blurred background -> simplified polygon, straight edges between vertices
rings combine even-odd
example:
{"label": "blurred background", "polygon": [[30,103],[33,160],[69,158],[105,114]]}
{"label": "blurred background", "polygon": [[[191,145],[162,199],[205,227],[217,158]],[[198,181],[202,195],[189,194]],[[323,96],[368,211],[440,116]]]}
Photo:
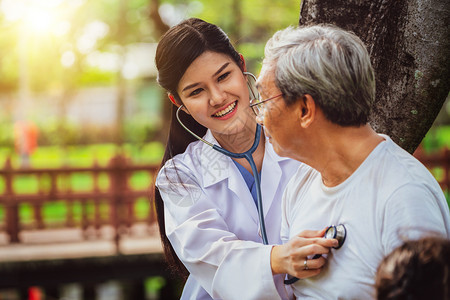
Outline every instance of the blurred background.
{"label": "blurred background", "polygon": [[[298,23],[300,0],[203,0],[193,1],[167,0],[0,0],[0,271],[0,299],[177,299],[181,283],[171,278],[163,263],[157,232],[154,226],[154,212],[150,201],[153,178],[163,153],[168,127],[169,100],[157,84],[154,56],[158,39],[169,27],[188,17],[199,17],[222,27],[239,51],[245,55],[248,71],[258,74],[266,40],[276,31]],[[448,179],[450,136],[450,104],[447,98],[440,114],[419,148],[417,155],[430,169],[441,184],[448,199]]]}
{"label": "blurred background", "polygon": [[[104,160],[118,144],[135,160],[158,163],[165,138],[164,107],[168,102],[155,81],[154,53],[160,36],[169,27],[188,17],[195,16],[217,24],[227,32],[235,45],[246,56],[248,68],[257,73],[265,42],[276,30],[298,23],[299,1],[210,1],[100,0],[87,1],[81,0],[1,0],[0,5],[0,44],[1,49],[0,72],[0,166],[7,156],[12,156],[13,165],[28,164],[17,157],[17,151],[30,152],[29,165],[34,166],[58,166],[64,163],[92,164],[92,154]],[[28,131],[33,144],[21,148],[20,140],[24,130]],[[21,124],[29,128],[23,130]]]}

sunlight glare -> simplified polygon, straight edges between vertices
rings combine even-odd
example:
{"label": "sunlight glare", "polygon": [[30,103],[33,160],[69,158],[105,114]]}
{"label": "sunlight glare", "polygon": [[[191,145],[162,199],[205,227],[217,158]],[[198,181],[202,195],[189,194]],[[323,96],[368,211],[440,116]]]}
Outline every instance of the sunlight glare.
{"label": "sunlight glare", "polygon": [[39,0],[4,0],[0,2],[0,10],[5,17],[5,20],[9,22],[19,22],[27,32],[32,32],[41,34],[44,33],[48,33],[51,28],[55,26],[56,17],[59,15],[58,10],[60,6],[65,0],[47,0],[43,1]]}
{"label": "sunlight glare", "polygon": [[63,67],[68,68],[72,66],[75,62],[76,61],[76,57],[73,51],[65,51],[62,55],[60,60]]}
{"label": "sunlight glare", "polygon": [[26,6],[24,2],[20,1],[10,0],[4,0],[0,2],[0,9],[4,15],[6,20],[9,21],[14,21],[18,20],[23,17],[23,13],[26,9]]}
{"label": "sunlight glare", "polygon": [[36,8],[32,10],[29,10],[25,20],[25,23],[28,29],[29,29],[36,33],[43,33],[48,31],[54,23],[54,16],[51,11]]}

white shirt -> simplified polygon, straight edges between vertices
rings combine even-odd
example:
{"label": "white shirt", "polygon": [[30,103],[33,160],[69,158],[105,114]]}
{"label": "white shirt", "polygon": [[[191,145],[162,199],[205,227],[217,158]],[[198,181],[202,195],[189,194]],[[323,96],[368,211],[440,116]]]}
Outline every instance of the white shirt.
{"label": "white shirt", "polygon": [[302,299],[375,299],[374,280],[378,266],[382,259],[406,239],[415,238],[428,234],[437,234],[444,237],[450,238],[450,224],[449,209],[444,195],[438,184],[426,168],[411,155],[394,143],[389,137],[382,135],[386,140],[379,144],[352,175],[342,183],[334,187],[324,186],[320,173],[303,164],[286,189],[283,200],[282,240],[286,241],[294,235],[305,229],[321,229],[331,225],[344,224],[347,230],[347,236],[342,248],[332,250],[328,257],[327,264],[318,276],[298,281],[293,285],[295,296]]}
{"label": "white shirt", "polygon": [[[282,282],[283,276],[272,276],[270,261],[271,245],[263,245],[259,230],[257,207],[241,174],[230,158],[214,150],[209,146],[199,141],[190,144],[185,152],[168,161],[158,174],[156,183],[164,200],[166,233],[178,256],[190,273],[181,299],[280,299],[282,294],[284,300],[290,296]],[[264,159],[261,172],[261,185],[266,228],[269,244],[280,244],[281,208],[281,198],[286,184],[299,167],[300,163],[290,159],[277,156],[270,144],[266,142]],[[217,144],[209,130],[205,136],[206,140]]]}

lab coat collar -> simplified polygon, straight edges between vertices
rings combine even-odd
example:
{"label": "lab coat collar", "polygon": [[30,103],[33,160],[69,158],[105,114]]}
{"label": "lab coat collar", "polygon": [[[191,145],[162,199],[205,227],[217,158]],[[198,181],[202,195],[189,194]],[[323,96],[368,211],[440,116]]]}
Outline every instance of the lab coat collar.
{"label": "lab coat collar", "polygon": [[[201,153],[202,173],[204,182],[203,183],[204,187],[208,187],[217,183],[229,177],[229,171],[230,163],[232,164],[231,158],[228,157],[223,154],[218,152],[208,145],[203,142],[201,148]],[[214,137],[209,129],[208,130],[203,138],[207,141],[215,145],[219,145],[217,141]]]}
{"label": "lab coat collar", "polygon": [[[236,183],[237,178],[232,177],[230,171],[234,167],[237,169],[230,158],[218,152],[208,145],[202,143],[201,154],[202,169],[204,181],[204,187],[208,187],[221,181],[229,178],[229,187],[238,195],[245,191],[235,190],[234,189],[242,185]],[[267,138],[266,137],[265,146],[265,156],[261,172],[261,186],[265,188],[262,193],[264,213],[266,215],[272,204],[282,176],[282,171],[280,163],[285,160],[289,159],[285,157],[281,157],[276,154]],[[203,138],[207,141],[212,143],[218,145],[217,141],[213,136],[210,130],[207,130],[207,132]],[[249,205],[254,205],[254,203],[250,203]],[[255,218],[258,218],[255,213]],[[246,190],[245,192],[250,192]]]}

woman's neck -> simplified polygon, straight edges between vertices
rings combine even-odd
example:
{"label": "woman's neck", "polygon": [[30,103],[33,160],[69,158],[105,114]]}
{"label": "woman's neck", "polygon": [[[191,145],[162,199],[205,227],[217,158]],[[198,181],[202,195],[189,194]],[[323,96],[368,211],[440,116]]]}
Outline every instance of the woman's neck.
{"label": "woman's neck", "polygon": [[242,153],[250,149],[253,144],[255,136],[256,130],[256,123],[254,123],[243,126],[243,129],[236,133],[230,134],[221,134],[213,133],[213,135],[221,147],[231,152],[238,153]]}
{"label": "woman's neck", "polygon": [[[231,135],[214,135],[219,144],[225,149],[231,152],[236,153],[242,153],[248,151],[252,146],[254,142],[255,138],[256,129],[257,127],[255,122],[253,126],[246,126],[244,130],[243,130],[237,134]],[[262,130],[259,143],[256,149],[252,154],[258,172],[261,171],[264,157],[265,149],[265,138],[264,133]],[[243,158],[236,159],[232,158],[241,165],[251,173],[253,174],[251,167],[247,159]]]}

